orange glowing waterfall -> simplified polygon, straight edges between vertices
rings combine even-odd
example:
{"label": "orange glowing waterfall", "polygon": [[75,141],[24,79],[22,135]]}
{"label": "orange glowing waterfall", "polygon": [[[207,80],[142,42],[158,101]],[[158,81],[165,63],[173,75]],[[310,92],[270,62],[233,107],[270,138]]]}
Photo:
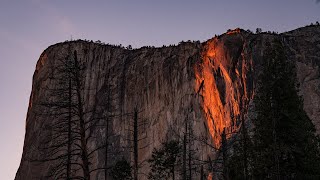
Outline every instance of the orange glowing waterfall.
{"label": "orange glowing waterfall", "polygon": [[[236,68],[231,68],[233,58],[226,51],[222,42],[217,38],[209,40],[204,46],[204,49],[202,53],[202,63],[195,65],[195,74],[196,78],[195,89],[203,98],[202,105],[203,110],[207,123],[208,128],[214,144],[218,148],[220,145],[221,133],[225,127],[229,133],[233,129],[237,128],[234,122],[236,121],[240,114],[241,102],[241,98],[247,99],[246,87],[245,82],[246,82],[245,78],[246,68],[245,61],[238,61],[240,64],[241,71]],[[218,88],[219,84],[224,84],[224,88]],[[244,58],[242,55],[238,58]],[[216,78],[220,78],[219,82]]]}

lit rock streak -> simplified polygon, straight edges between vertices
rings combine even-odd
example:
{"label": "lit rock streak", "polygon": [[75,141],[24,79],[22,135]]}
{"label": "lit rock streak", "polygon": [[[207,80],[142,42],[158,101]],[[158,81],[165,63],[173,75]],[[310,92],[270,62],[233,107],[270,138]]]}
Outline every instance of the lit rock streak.
{"label": "lit rock streak", "polygon": [[[195,89],[202,98],[202,106],[209,132],[213,140],[213,144],[218,148],[220,145],[221,134],[224,128],[226,128],[227,132],[234,131],[237,129],[236,123],[240,116],[241,111],[245,105],[248,99],[247,95],[246,82],[247,65],[242,52],[238,59],[234,59],[236,55],[228,53],[224,45],[223,41],[217,38],[209,40],[204,46],[204,49],[202,53],[202,61],[195,66],[195,74],[196,80]],[[237,32],[233,32],[230,36],[235,36]],[[234,62],[238,62],[235,65]]]}

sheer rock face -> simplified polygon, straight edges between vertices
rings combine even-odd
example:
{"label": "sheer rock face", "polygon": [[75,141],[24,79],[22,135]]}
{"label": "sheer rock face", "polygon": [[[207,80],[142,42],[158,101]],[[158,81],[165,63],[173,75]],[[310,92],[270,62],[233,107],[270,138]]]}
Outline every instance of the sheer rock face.
{"label": "sheer rock face", "polygon": [[[34,162],[33,159],[43,152],[39,152],[38,146],[48,131],[45,127],[50,126],[54,121],[48,118],[38,116],[35,112],[40,101],[49,97],[48,88],[56,88],[57,85],[50,80],[50,71],[58,66],[60,59],[65,59],[70,51],[76,51],[79,61],[85,64],[86,68],[83,76],[84,90],[83,96],[85,109],[89,110],[96,106],[99,113],[103,115],[109,114],[112,119],[110,143],[110,149],[118,151],[109,157],[108,164],[112,165],[117,159],[124,157],[133,162],[132,147],[132,136],[133,112],[137,108],[139,125],[138,131],[139,143],[139,179],[145,179],[150,168],[146,160],[151,157],[152,150],[168,139],[176,139],[183,136],[186,122],[193,127],[194,136],[218,148],[220,144],[220,135],[225,127],[228,132],[236,132],[240,125],[240,119],[242,115],[249,120],[254,114],[254,108],[249,107],[255,94],[254,90],[255,84],[261,70],[261,64],[266,42],[276,37],[280,37],[286,49],[289,59],[296,63],[297,82],[303,99],[305,110],[316,126],[319,133],[320,127],[320,94],[319,90],[320,80],[319,76],[320,54],[320,27],[306,27],[279,35],[261,34],[251,34],[238,29],[211,39],[203,43],[189,42],[181,43],[177,46],[158,48],[144,48],[129,50],[119,47],[104,45],[82,41],[78,41],[56,44],[45,50],[39,58],[33,78],[33,83],[26,123],[26,133],[22,160],[15,179],[43,179],[48,173],[50,166],[54,168],[54,162]],[[216,151],[198,140],[191,146],[196,152],[197,158],[203,160],[213,159],[217,156]],[[95,135],[90,140],[88,149],[92,150],[104,144],[105,136],[105,128],[97,126],[90,131]],[[91,160],[91,169],[99,168],[104,166],[105,153],[103,149],[95,152]],[[104,171],[95,171],[90,175],[94,179],[104,179]],[[111,98],[110,111],[101,106],[107,102],[109,94]],[[210,174],[209,167],[204,166],[205,173]]]}
{"label": "sheer rock face", "polygon": [[303,99],[304,109],[309,117],[313,122],[319,135],[320,131],[320,75],[319,71],[320,63],[320,29],[318,25],[317,27],[301,28],[284,34],[285,36],[285,43],[289,50],[288,54],[290,59],[296,63],[297,78],[301,95]]}

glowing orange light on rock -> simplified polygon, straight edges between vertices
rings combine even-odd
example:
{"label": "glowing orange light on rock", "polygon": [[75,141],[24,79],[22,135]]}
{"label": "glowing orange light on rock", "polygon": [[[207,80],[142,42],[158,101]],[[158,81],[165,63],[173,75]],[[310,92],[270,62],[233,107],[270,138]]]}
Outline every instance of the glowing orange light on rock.
{"label": "glowing orange light on rock", "polygon": [[228,31],[226,34],[228,35],[240,33],[241,32],[240,28],[236,28],[236,29]]}
{"label": "glowing orange light on rock", "polygon": [[[236,69],[232,71],[230,59],[233,59],[226,56],[226,51],[222,42],[217,38],[208,41],[204,47],[204,51],[202,53],[202,62],[196,66],[195,71],[196,82],[195,83],[195,89],[197,93],[202,83],[203,84],[199,92],[203,96],[202,107],[206,119],[209,132],[213,140],[213,144],[217,147],[220,147],[221,135],[224,128],[229,129],[234,129],[236,128],[235,124],[236,118],[240,116],[241,98],[247,99],[247,95],[245,86],[246,78],[246,63],[243,59],[241,67],[239,66],[242,70],[240,71]],[[215,75],[219,74],[222,77],[225,88],[225,92],[219,92],[218,83]],[[236,29],[235,32],[239,32],[241,31]],[[220,95],[224,93],[224,97]]]}

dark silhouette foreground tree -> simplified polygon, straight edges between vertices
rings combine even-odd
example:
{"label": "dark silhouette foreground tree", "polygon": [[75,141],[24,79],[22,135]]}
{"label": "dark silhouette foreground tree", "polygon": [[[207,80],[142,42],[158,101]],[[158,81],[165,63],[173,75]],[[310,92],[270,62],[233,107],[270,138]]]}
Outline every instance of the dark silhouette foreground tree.
{"label": "dark silhouette foreground tree", "polygon": [[[263,71],[259,78],[257,93],[254,100],[255,104],[255,111],[257,115],[253,122],[254,125],[252,138],[249,138],[248,133],[244,133],[248,137],[242,136],[246,141],[235,145],[233,155],[229,164],[232,169],[229,176],[238,179],[318,179],[320,176],[320,162],[319,139],[315,135],[315,128],[303,109],[303,104],[297,92],[295,69],[294,64],[288,60],[282,42],[276,38],[270,43],[266,43],[266,48],[263,59]],[[246,156],[246,161],[242,158]]]}
{"label": "dark silhouette foreground tree", "polygon": [[85,67],[83,63],[79,62],[76,51],[71,52],[71,48],[69,45],[69,52],[66,58],[57,62],[50,73],[49,80],[53,87],[43,89],[48,93],[47,99],[45,99],[37,105],[38,107],[37,116],[43,116],[49,121],[44,128],[44,138],[38,148],[41,152],[40,157],[33,160],[38,162],[51,161],[50,172],[49,174],[50,178],[59,179],[81,179],[90,180],[90,175],[93,170],[90,170],[90,166],[93,167],[93,165],[90,161],[91,156],[95,150],[89,152],[88,143],[92,137],[92,129],[96,124],[98,122],[95,116],[96,107],[85,108],[85,91],[91,91],[85,88]]}
{"label": "dark silhouette foreground tree", "polygon": [[74,146],[78,139],[76,132],[77,131],[76,114],[77,105],[74,100],[76,96],[74,89],[75,83],[72,72],[74,67],[72,59],[69,56],[64,59],[58,60],[57,64],[54,68],[50,69],[50,74],[48,80],[51,87],[47,86],[42,89],[48,94],[43,100],[36,105],[36,115],[46,119],[45,125],[42,129],[44,134],[41,139],[38,149],[40,153],[38,158],[33,158],[32,162],[50,162],[51,165],[49,169],[49,174],[46,178],[63,179],[74,179],[79,169],[80,163],[79,165],[76,159],[80,156],[80,153]]}
{"label": "dark silhouette foreground tree", "polygon": [[130,164],[126,159],[122,158],[121,160],[117,161],[113,167],[112,166],[110,174],[111,176],[114,180],[132,180],[132,168]]}
{"label": "dark silhouette foreground tree", "polygon": [[152,153],[152,157],[148,161],[150,164],[151,170],[149,174],[148,179],[156,180],[173,178],[171,179],[175,180],[175,169],[177,161],[181,152],[181,147],[178,141],[174,140],[173,140],[166,142],[158,149],[155,148]]}

